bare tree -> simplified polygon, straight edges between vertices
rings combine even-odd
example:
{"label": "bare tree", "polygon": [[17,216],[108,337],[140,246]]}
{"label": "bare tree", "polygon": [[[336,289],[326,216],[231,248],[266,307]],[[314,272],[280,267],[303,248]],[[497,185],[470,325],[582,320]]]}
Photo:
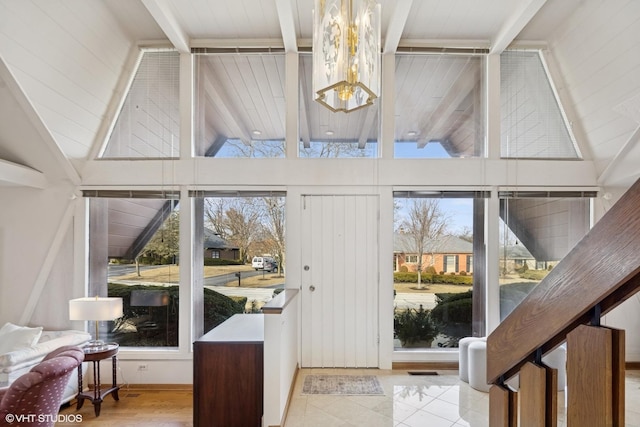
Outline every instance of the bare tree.
{"label": "bare tree", "polygon": [[208,222],[217,234],[224,239],[237,246],[240,251],[240,259],[246,261],[249,248],[260,232],[261,220],[263,213],[259,207],[255,204],[253,198],[210,198],[206,200],[205,209],[205,215]]}
{"label": "bare tree", "polygon": [[251,199],[239,199],[237,203],[232,207],[226,211],[226,227],[229,232],[229,241],[238,246],[240,250],[240,256],[242,260],[246,261],[248,250],[255,238],[256,234],[259,230],[261,214],[260,210],[255,207]]}
{"label": "bare tree", "polygon": [[280,275],[284,264],[285,244],[285,199],[282,197],[267,197],[263,199],[266,211],[266,215],[264,224],[264,228],[269,241],[273,248],[270,252],[276,255],[276,257],[278,264],[278,271]]}
{"label": "bare tree", "polygon": [[226,212],[228,199],[222,198],[206,198],[204,204],[205,202],[204,214],[209,226],[213,229],[213,231],[223,239],[227,240],[229,236],[226,226],[225,216]]}
{"label": "bare tree", "polygon": [[449,219],[441,210],[437,199],[411,199],[411,203],[408,207],[408,217],[402,223],[401,227],[405,242],[412,251],[417,254],[418,289],[424,289],[422,282],[423,256],[426,250],[430,248],[431,256],[431,262],[433,265],[437,243],[441,238],[447,234],[447,226]]}
{"label": "bare tree", "polygon": [[285,153],[283,141],[251,141],[249,144],[237,139],[230,139],[225,142],[227,149],[227,153],[229,157],[248,158],[277,158],[284,157]]}
{"label": "bare tree", "polygon": [[472,229],[468,226],[464,226],[456,235],[461,239],[471,243],[473,243],[473,233]]}
{"label": "bare tree", "polygon": [[353,142],[333,142],[331,141],[314,144],[308,148],[301,148],[300,153],[301,157],[326,158],[340,158],[363,157],[367,156],[367,151],[358,147],[358,142],[357,140]]}

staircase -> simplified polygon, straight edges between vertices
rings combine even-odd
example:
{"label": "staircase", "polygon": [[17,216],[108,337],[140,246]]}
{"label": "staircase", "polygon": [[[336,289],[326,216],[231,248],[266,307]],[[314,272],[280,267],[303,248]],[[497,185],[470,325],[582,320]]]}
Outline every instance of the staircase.
{"label": "staircase", "polygon": [[[567,341],[567,426],[572,427],[589,427],[624,426],[624,331],[600,326],[600,317],[640,290],[640,179],[625,194],[576,246],[495,330],[487,339],[487,377],[492,386],[490,392],[490,423],[491,427],[516,426],[519,418],[521,426],[555,426],[557,409],[556,372],[542,363],[542,356]],[[505,386],[505,381],[520,373],[520,387],[517,393]]]}

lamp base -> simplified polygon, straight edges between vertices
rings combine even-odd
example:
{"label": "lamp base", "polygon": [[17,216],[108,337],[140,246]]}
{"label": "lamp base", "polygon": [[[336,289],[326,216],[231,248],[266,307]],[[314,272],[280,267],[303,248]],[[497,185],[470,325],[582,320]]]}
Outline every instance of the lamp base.
{"label": "lamp base", "polygon": [[100,340],[91,340],[87,342],[84,347],[85,351],[102,351],[100,350],[106,349],[106,344],[104,341]]}

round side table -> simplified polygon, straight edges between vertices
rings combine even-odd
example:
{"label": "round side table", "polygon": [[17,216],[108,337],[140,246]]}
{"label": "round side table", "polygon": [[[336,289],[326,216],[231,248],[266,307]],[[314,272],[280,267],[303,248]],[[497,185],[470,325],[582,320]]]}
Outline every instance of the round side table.
{"label": "round side table", "polygon": [[[84,362],[92,362],[94,382],[93,391],[87,393],[83,392],[83,385],[82,364],[78,368],[78,378],[79,392],[77,396],[77,411],[83,406],[84,400],[89,400],[93,404],[96,417],[100,415],[101,404],[105,396],[111,394],[116,401],[120,400],[118,394],[119,387],[116,381],[117,355],[119,348],[119,344],[115,343],[105,343],[97,346],[91,345],[83,347],[85,357]],[[112,386],[105,389],[101,389],[100,378],[100,361],[108,358],[112,358]]]}

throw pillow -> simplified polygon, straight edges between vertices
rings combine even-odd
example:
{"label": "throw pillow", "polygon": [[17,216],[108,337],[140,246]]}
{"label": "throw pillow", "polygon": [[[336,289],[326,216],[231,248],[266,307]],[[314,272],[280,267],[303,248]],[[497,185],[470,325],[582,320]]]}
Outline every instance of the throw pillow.
{"label": "throw pillow", "polygon": [[7,322],[0,330],[0,354],[3,354],[24,348],[29,348],[36,345],[42,333],[43,327],[27,327],[15,325]]}

